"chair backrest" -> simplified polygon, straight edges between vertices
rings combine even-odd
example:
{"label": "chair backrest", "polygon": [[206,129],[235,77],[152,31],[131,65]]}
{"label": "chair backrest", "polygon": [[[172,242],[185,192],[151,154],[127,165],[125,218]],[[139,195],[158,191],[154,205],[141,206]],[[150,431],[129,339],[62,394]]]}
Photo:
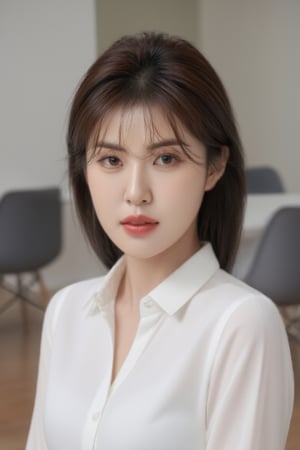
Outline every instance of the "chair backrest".
{"label": "chair backrest", "polygon": [[16,191],[9,192],[4,195],[0,202],[0,273],[4,274],[34,271],[44,266],[50,262],[60,253],[62,241],[62,219],[60,193],[59,188],[53,188]]}
{"label": "chair backrest", "polygon": [[251,168],[246,168],[246,178],[247,192],[250,194],[276,193],[281,193],[285,191],[284,185],[278,172],[274,168],[268,167],[255,167]]}
{"label": "chair backrest", "polygon": [[287,207],[281,209],[276,212],[267,225],[264,231],[249,271],[245,279],[247,283],[265,294],[273,300],[277,305],[287,305],[300,304],[300,207]]}

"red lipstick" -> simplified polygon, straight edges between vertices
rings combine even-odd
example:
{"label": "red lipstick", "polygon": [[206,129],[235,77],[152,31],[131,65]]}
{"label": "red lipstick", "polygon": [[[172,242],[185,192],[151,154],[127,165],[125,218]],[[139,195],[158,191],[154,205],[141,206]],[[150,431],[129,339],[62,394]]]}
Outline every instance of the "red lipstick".
{"label": "red lipstick", "polygon": [[131,215],[121,220],[121,224],[126,231],[130,234],[135,236],[139,236],[144,235],[152,231],[158,226],[159,222],[156,220],[146,216],[142,215]]}

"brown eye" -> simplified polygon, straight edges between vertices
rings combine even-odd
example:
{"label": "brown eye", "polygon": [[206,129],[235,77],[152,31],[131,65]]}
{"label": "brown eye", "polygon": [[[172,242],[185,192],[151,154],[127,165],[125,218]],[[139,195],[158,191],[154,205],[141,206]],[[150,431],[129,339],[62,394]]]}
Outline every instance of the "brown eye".
{"label": "brown eye", "polygon": [[179,159],[177,155],[166,153],[167,154],[162,154],[155,160],[155,164],[160,165],[171,165],[179,161]]}
{"label": "brown eye", "polygon": [[107,168],[114,167],[120,167],[122,164],[122,162],[118,157],[114,156],[105,156],[99,160],[99,162],[102,166]]}
{"label": "brown eye", "polygon": [[115,166],[117,166],[120,162],[119,158],[112,156],[108,157],[107,159],[110,165]]}

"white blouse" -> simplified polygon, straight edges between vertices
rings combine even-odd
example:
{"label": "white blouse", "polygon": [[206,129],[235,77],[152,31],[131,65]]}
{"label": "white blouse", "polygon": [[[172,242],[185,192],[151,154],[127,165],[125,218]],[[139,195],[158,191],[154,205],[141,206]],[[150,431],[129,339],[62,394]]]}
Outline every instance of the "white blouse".
{"label": "white blouse", "polygon": [[140,301],[140,321],[132,347],[115,380],[111,383],[114,342],[114,304],[117,288],[124,269],[124,259],[120,260],[105,277],[76,283],[57,293],[49,304],[44,321],[36,399],[26,450],[284,450],[293,404],[293,378],[289,347],[283,323],[273,303],[261,294],[220,269],[210,244],[207,244]]}

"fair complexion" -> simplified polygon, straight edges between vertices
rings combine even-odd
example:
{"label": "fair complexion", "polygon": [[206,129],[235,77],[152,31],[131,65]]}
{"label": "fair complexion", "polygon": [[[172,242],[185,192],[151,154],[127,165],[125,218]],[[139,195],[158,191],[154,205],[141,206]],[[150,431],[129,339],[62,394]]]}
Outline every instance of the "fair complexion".
{"label": "fair complexion", "polygon": [[[96,147],[88,150],[86,176],[96,214],[103,228],[112,241],[124,252],[126,268],[124,277],[119,288],[115,312],[115,354],[113,374],[114,378],[127,354],[135,335],[139,319],[139,300],[169,275],[201,247],[196,225],[198,212],[205,192],[213,188],[225,170],[228,153],[226,148],[217,164],[207,168],[205,147],[180,125],[180,143],[159,108],[152,108],[151,113],[154,127],[150,129],[147,113],[142,107],[136,107],[128,111],[117,110],[108,117],[99,134]],[[197,162],[192,161],[181,148],[181,143],[197,157]]]}

